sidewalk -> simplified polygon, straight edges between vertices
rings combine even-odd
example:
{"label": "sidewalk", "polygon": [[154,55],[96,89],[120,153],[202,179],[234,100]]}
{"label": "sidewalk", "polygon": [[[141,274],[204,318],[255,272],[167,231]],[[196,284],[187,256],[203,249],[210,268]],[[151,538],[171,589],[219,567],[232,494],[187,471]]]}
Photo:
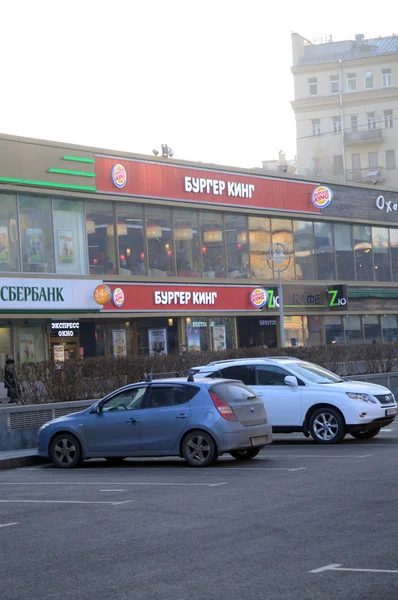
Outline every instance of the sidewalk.
{"label": "sidewalk", "polygon": [[34,448],[30,449],[21,450],[1,451],[0,454],[0,470],[9,469],[28,466],[33,465],[41,464],[45,461],[37,456],[37,450]]}

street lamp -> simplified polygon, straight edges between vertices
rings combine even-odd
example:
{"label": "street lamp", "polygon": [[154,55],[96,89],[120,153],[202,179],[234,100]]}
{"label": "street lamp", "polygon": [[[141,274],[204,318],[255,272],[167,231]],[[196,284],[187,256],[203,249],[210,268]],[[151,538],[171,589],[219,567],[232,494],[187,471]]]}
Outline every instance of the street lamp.
{"label": "street lamp", "polygon": [[279,243],[274,243],[269,249],[267,255],[267,261],[270,267],[278,272],[278,285],[279,307],[280,329],[280,344],[282,348],[285,346],[284,325],[283,291],[282,286],[281,273],[287,269],[290,263],[290,253],[288,248],[285,244]]}

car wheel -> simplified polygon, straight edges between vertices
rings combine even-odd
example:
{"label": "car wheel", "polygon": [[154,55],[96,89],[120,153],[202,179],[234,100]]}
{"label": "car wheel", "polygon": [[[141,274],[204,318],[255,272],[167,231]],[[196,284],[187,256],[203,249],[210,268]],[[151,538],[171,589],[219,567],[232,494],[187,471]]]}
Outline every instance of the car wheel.
{"label": "car wheel", "polygon": [[380,432],[381,428],[375,428],[377,429],[366,430],[366,429],[354,432],[351,432],[351,434],[354,438],[359,439],[370,439],[374,437]]}
{"label": "car wheel", "polygon": [[49,452],[50,458],[56,467],[63,468],[72,468],[78,466],[82,461],[81,447],[79,442],[76,437],[68,433],[61,433],[54,438],[51,444],[50,453]]}
{"label": "car wheel", "polygon": [[114,456],[116,457],[105,457],[105,460],[111,464],[121,464],[123,460],[127,457],[120,457]]}
{"label": "car wheel", "polygon": [[315,411],[311,416],[309,424],[309,430],[313,439],[320,444],[332,444],[337,443],[343,439],[345,435],[345,425],[344,420],[341,415],[337,410],[330,407],[321,407]]}
{"label": "car wheel", "polygon": [[231,450],[230,455],[237,460],[242,460],[246,461],[251,459],[255,457],[259,454],[260,450],[259,448],[252,448],[254,449],[250,449],[238,451],[232,451]]}
{"label": "car wheel", "polygon": [[206,432],[199,430],[193,430],[185,438],[182,445],[182,452],[183,458],[187,461],[190,466],[197,467],[205,467],[216,461],[218,459],[216,445],[212,437]]}

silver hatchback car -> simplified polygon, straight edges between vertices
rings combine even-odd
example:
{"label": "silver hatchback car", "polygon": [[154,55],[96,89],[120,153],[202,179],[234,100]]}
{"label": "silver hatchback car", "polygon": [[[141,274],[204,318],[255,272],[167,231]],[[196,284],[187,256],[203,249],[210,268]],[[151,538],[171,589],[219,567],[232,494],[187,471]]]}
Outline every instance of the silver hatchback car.
{"label": "silver hatchback car", "polygon": [[228,452],[236,459],[247,460],[255,457],[264,446],[272,442],[272,429],[267,417],[263,401],[249,388],[239,381],[223,379],[194,378],[191,374],[188,379],[179,377],[129,385],[117,390],[83,411],[55,419],[42,426],[38,434],[38,455],[50,458],[57,467],[64,468],[76,467],[85,459],[102,457],[111,462],[119,462],[127,457],[182,456],[190,466],[205,467],[211,464],[221,455]]}

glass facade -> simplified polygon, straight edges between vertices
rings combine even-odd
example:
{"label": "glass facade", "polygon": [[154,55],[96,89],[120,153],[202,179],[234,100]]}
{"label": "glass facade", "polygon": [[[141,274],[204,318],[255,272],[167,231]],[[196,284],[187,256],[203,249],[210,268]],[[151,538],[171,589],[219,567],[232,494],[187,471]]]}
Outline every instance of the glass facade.
{"label": "glass facade", "polygon": [[23,271],[29,273],[54,273],[55,269],[53,237],[53,226],[52,219],[51,198],[31,195],[19,194],[19,213]]}

